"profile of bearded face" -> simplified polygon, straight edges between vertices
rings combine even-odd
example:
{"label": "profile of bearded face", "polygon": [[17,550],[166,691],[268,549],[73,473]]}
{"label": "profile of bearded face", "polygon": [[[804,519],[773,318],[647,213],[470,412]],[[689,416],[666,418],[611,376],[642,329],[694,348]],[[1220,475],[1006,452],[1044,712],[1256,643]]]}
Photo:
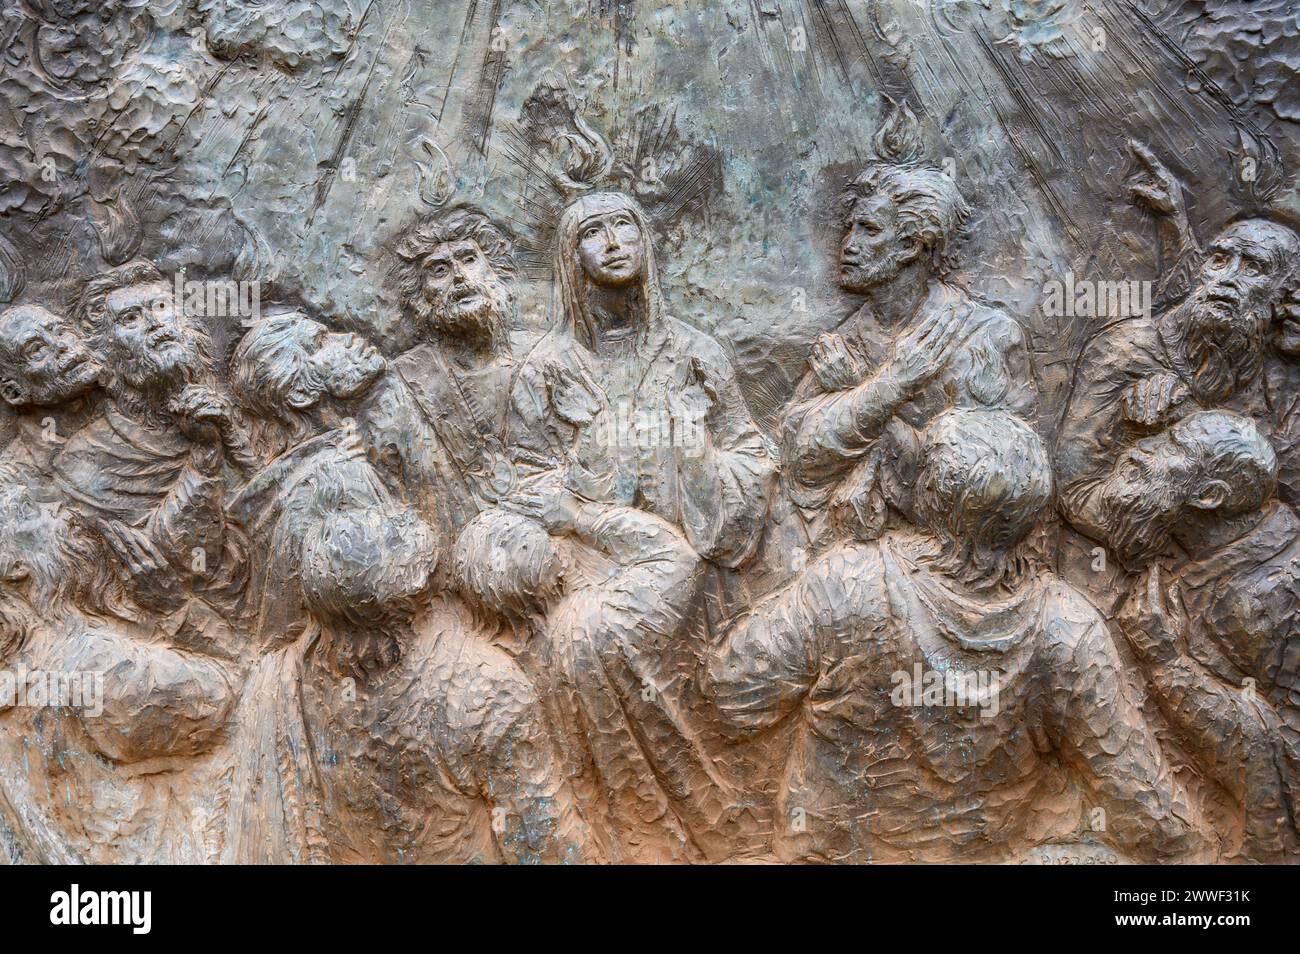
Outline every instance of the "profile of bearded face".
{"label": "profile of bearded face", "polygon": [[81,335],[69,320],[37,306],[17,306],[0,313],[0,397],[14,407],[38,406],[51,407],[84,395],[95,386],[100,374],[100,365]]}
{"label": "profile of bearded face", "polygon": [[1189,514],[1198,512],[1230,517],[1261,507],[1276,486],[1277,456],[1251,420],[1227,412],[1211,411],[1193,413],[1168,430],[1141,441],[1123,453],[1098,488],[1102,517],[1113,553],[1128,569],[1137,570],[1164,554],[1177,527],[1186,523]]}
{"label": "profile of bearded face", "polygon": [[1203,401],[1222,401],[1231,395],[1241,381],[1247,380],[1258,371],[1276,306],[1300,254],[1300,237],[1283,225],[1254,218],[1228,227],[1211,242],[1193,290],[1178,312],[1177,327],[1181,333],[1183,356],[1199,399]]}
{"label": "profile of bearded face", "polygon": [[405,305],[414,314],[421,336],[427,340],[449,339],[489,345],[503,342],[514,307],[513,274],[509,240],[483,213],[465,208],[454,210],[443,218],[427,221],[415,227],[398,245],[398,254],[403,262],[400,273]]}
{"label": "profile of bearded face", "polygon": [[948,247],[962,231],[971,211],[952,179],[940,169],[876,163],[863,172],[849,186],[840,200],[846,229],[840,247],[837,280],[843,291],[864,295],[893,281],[905,267],[919,260],[927,263],[941,278],[953,265]]}
{"label": "profile of bearded face", "polygon": [[387,362],[379,351],[364,337],[355,333],[334,331],[298,311],[261,319],[250,328],[236,349],[232,362],[232,387],[257,413],[282,419],[315,406],[328,396],[343,401],[354,399],[366,393],[386,370]]}
{"label": "profile of bearded face", "polygon": [[908,261],[914,260],[919,251],[916,239],[902,236],[897,207],[887,195],[878,193],[854,201],[846,219],[846,231],[841,245],[838,280],[841,288],[851,293],[863,294],[892,280]]}

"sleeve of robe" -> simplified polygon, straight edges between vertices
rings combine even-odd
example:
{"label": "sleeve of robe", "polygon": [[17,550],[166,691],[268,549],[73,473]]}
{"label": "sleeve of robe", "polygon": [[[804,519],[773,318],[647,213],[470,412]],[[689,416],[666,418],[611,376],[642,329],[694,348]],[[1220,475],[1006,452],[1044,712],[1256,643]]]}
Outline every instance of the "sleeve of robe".
{"label": "sleeve of robe", "polygon": [[847,584],[855,580],[880,579],[883,572],[876,548],[855,547],[833,550],[810,565],[799,577],[731,625],[720,642],[711,650],[706,673],[706,692],[711,695],[724,719],[740,731],[757,731],[779,723],[801,703],[825,667],[825,648],[836,635],[848,633],[856,610],[857,597]]}
{"label": "sleeve of robe", "polygon": [[1096,803],[1106,811],[1106,830],[1122,850],[1133,851],[1139,858],[1172,858],[1192,847],[1189,809],[1151,727],[1134,699],[1114,643],[1100,614],[1083,598],[1062,584],[1055,584],[1055,595],[1045,602],[1044,636],[1050,673],[1048,732],[1066,762],[1080,772]]}
{"label": "sleeve of robe", "polygon": [[604,857],[577,805],[577,800],[565,774],[537,693],[521,674],[503,678],[500,674],[482,689],[484,698],[490,700],[490,716],[482,727],[479,744],[484,756],[481,782],[483,795],[492,810],[500,813],[493,828],[503,860],[512,864],[600,863]]}
{"label": "sleeve of robe", "polygon": [[770,485],[777,465],[742,396],[730,362],[715,343],[703,364],[707,382],[717,395],[717,401],[704,420],[707,437],[702,453],[682,455],[678,471],[681,524],[689,543],[704,558],[733,569],[748,560],[758,546],[767,512]]}

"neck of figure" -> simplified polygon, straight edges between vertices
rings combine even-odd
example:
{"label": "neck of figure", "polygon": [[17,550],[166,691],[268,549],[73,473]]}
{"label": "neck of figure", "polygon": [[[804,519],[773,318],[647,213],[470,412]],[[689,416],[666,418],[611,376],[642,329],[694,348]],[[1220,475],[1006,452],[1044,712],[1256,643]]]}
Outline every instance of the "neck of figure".
{"label": "neck of figure", "polygon": [[622,286],[604,286],[588,281],[585,287],[585,306],[590,327],[595,337],[593,346],[598,347],[602,344],[621,342],[633,338],[644,325],[646,318],[646,308],[641,281]]}
{"label": "neck of figure", "polygon": [[459,334],[442,336],[437,345],[447,362],[461,369],[472,370],[492,363],[498,356],[497,342],[494,335],[485,330],[478,333],[466,332]]}
{"label": "neck of figure", "polygon": [[1241,538],[1256,528],[1264,520],[1265,510],[1258,510],[1231,517],[1225,517],[1215,512],[1189,508],[1183,514],[1172,530],[1172,535],[1189,556],[1198,561]]}
{"label": "neck of figure", "polygon": [[905,328],[918,313],[930,293],[932,276],[928,263],[919,258],[903,266],[891,280],[871,290],[867,296],[879,326],[886,328]]}
{"label": "neck of figure", "polygon": [[95,398],[99,390],[93,391],[70,399],[56,405],[30,405],[17,409],[17,413],[32,426],[44,427],[43,423],[47,418],[53,420],[55,432],[58,436],[66,437],[74,433],[93,416],[96,406]]}
{"label": "neck of figure", "polygon": [[180,389],[175,387],[167,387],[154,391],[142,391],[117,379],[109,387],[109,393],[119,411],[127,417],[140,423],[155,427],[169,425],[173,420],[173,414],[167,409],[171,399]]}

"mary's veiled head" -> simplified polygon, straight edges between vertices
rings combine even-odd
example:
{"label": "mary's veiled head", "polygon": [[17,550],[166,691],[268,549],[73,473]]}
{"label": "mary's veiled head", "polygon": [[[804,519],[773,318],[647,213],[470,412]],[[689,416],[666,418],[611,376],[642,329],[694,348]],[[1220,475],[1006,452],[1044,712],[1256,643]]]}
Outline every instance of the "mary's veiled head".
{"label": "mary's veiled head", "polygon": [[593,288],[606,289],[638,296],[645,303],[644,312],[648,323],[656,322],[662,312],[662,300],[648,219],[644,211],[634,198],[622,192],[600,192],[579,197],[566,208],[557,227],[554,257],[555,305],[559,321],[589,343],[592,331],[589,302]]}

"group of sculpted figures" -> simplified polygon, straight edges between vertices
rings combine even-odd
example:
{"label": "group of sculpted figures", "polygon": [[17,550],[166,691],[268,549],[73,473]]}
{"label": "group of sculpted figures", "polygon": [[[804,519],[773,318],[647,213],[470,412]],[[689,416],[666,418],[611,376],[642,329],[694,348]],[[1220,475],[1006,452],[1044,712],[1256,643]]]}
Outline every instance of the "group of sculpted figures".
{"label": "group of sculpted figures", "polygon": [[[418,344],[395,358],[296,309],[271,310],[248,326],[220,375],[209,342],[153,264],[137,260],[90,279],[66,314],[23,303],[0,314],[0,395],[15,411],[13,436],[0,458],[0,669],[104,673],[103,711],[11,705],[0,713],[0,852],[16,862],[906,862],[1031,860],[1060,845],[1131,861],[1295,859],[1300,775],[1300,414],[1300,236],[1259,217],[1230,223],[1207,247],[1185,295],[1161,311],[1101,327],[1079,360],[1056,452],[1040,439],[1031,353],[1018,321],[951,282],[952,243],[970,212],[953,179],[921,161],[876,160],[847,186],[838,283],[865,304],[816,343],[774,439],[756,427],[723,346],[667,313],[646,213],[625,193],[585,194],[566,207],[555,231],[553,326],[523,353],[512,346],[516,285],[509,236],[480,210],[455,206],[409,228],[396,244],[403,307]],[[1040,540],[1057,513],[1122,566],[1113,606],[1102,607],[1051,569]],[[898,674],[990,674],[984,695],[957,704],[899,704]],[[1157,174],[1139,193],[1158,212],[1181,211]]]}

